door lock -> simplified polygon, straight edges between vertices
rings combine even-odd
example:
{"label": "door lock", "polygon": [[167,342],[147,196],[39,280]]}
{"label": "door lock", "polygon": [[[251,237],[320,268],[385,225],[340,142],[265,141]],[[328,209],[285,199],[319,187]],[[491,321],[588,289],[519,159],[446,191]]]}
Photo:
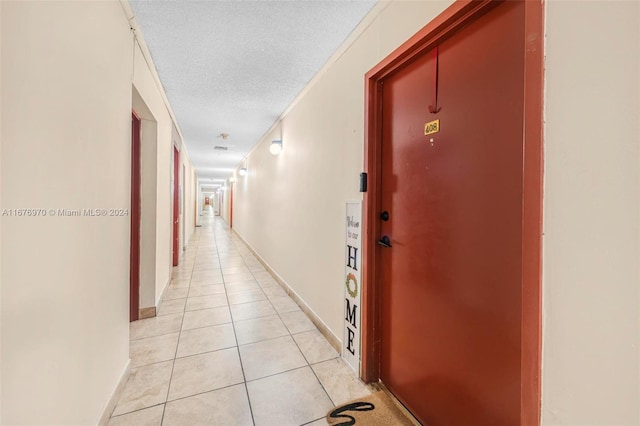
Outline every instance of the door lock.
{"label": "door lock", "polygon": [[388,221],[390,217],[390,216],[388,211],[383,211],[380,215],[381,220],[386,221]]}
{"label": "door lock", "polygon": [[382,246],[385,247],[390,248],[392,247],[390,239],[388,236],[384,236],[379,240],[378,240],[377,244]]}

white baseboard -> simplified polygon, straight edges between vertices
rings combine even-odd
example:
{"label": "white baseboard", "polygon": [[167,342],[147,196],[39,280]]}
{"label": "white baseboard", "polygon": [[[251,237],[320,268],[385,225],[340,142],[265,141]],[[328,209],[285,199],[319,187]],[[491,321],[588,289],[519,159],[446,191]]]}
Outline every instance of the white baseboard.
{"label": "white baseboard", "polygon": [[109,400],[100,418],[98,425],[101,426],[106,426],[110,419],[111,415],[115,409],[118,402],[121,396],[130,374],[131,366],[131,361],[130,358],[127,362],[123,372],[110,399]]}
{"label": "white baseboard", "polygon": [[305,314],[314,324],[335,350],[340,354],[342,353],[342,342],[329,328],[324,322],[295,291],[262,257],[239,233],[232,229],[233,234],[243,241],[243,242],[259,261],[291,298],[292,298]]}

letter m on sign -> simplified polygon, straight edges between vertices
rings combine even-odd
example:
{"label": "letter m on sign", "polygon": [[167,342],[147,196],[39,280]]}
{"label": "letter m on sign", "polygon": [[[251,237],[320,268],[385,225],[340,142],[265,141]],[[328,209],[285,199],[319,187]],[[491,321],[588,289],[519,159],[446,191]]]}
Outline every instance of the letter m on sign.
{"label": "letter m on sign", "polygon": [[346,306],[346,311],[345,320],[349,322],[354,328],[357,328],[356,323],[356,318],[357,306],[355,303],[352,307],[348,298],[344,300],[346,301],[346,303],[345,308]]}

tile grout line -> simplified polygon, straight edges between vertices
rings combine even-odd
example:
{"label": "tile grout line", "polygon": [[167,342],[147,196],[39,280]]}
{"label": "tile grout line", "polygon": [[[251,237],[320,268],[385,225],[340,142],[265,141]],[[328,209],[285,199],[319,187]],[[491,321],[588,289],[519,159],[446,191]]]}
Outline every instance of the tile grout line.
{"label": "tile grout line", "polygon": [[[163,407],[161,421],[163,420],[165,411],[166,401],[162,402],[148,406],[149,407],[144,407],[123,413],[114,416],[112,412],[110,419],[127,415],[140,411],[162,405]],[[164,360],[142,365],[135,367],[136,369],[152,365],[168,362],[172,360]],[[175,332],[170,333],[166,333],[161,335],[155,336],[149,336],[145,338],[148,338],[157,337],[169,334],[174,334]],[[130,339],[129,342],[140,340],[145,339],[141,338],[139,339]],[[199,237],[194,240],[199,241]],[[173,281],[173,271],[171,279]],[[173,371],[173,364],[172,369]],[[179,336],[179,330],[178,333]]]}
{"label": "tile grout line", "polygon": [[[253,409],[248,391],[247,380],[244,370],[244,366],[242,360],[239,348],[239,344],[235,327],[235,322],[233,319],[233,314],[231,311],[231,305],[228,305],[232,322],[232,328],[234,333],[234,337],[236,341],[236,349],[238,357],[240,364],[243,381],[244,386],[250,413],[252,423],[255,425],[255,420],[253,412]],[[227,304],[229,302],[226,284],[223,284],[225,289],[225,294],[227,298]],[[217,245],[217,234],[214,228],[214,239]],[[218,261],[221,265],[220,257],[218,254]],[[224,280],[224,274],[223,276],[223,282]]]}
{"label": "tile grout line", "polygon": [[[328,393],[325,387],[318,377],[304,353],[293,336],[293,335],[289,329],[286,325],[281,316],[282,313],[289,313],[287,312],[279,312],[273,304],[269,297],[268,299],[275,311],[280,321],[285,327],[288,333],[288,337],[292,340],[305,361],[306,365],[305,366],[276,373],[272,375],[259,378],[251,381],[263,379],[270,377],[299,369],[307,368],[311,371],[317,382],[321,387],[326,396],[334,408],[336,405]],[[235,241],[233,243],[237,251],[237,245]],[[250,272],[253,277],[257,280],[253,272]],[[293,300],[288,294],[286,297],[291,300]],[[303,423],[306,424],[310,423],[316,420],[312,420],[311,422]],[[245,385],[249,382],[245,381]],[[278,337],[284,337],[283,335]],[[243,245],[245,244],[241,242]]]}
{"label": "tile grout line", "polygon": [[[178,339],[175,350],[174,355],[170,377],[164,404],[163,412],[160,425],[162,425],[166,411],[166,406],[169,401],[168,400],[170,390],[174,372],[177,354],[180,342],[180,338],[182,333],[182,326],[184,322],[184,318],[186,306],[186,299],[185,304],[183,308],[182,314],[182,318],[179,331]],[[191,276],[193,275],[193,268],[195,268],[195,259],[197,259],[197,255],[200,243],[200,236],[198,233],[197,245],[196,243],[194,265],[192,269]],[[189,287],[189,292],[191,287],[191,278],[190,276]]]}
{"label": "tile grout line", "polygon": [[[299,367],[302,368],[308,367],[311,371],[320,386],[330,402],[335,408],[336,404],[330,396],[327,390],[322,382],[317,375],[315,371],[312,367],[312,365],[309,361],[291,332],[284,322],[281,316],[282,313],[288,313],[289,312],[279,312],[272,303],[270,299],[269,301],[272,305],[281,322],[285,325],[285,329],[289,332],[289,336],[296,346],[303,357],[303,358],[307,364],[305,367]],[[291,300],[293,300],[288,294],[286,297]],[[238,248],[234,241],[234,245],[236,245],[236,249]],[[241,242],[243,245],[245,243]],[[281,374],[280,372],[276,374]],[[294,312],[296,311],[291,311]],[[339,358],[339,353],[338,356]],[[331,358],[334,359],[336,358]],[[291,371],[293,370],[288,370]]]}

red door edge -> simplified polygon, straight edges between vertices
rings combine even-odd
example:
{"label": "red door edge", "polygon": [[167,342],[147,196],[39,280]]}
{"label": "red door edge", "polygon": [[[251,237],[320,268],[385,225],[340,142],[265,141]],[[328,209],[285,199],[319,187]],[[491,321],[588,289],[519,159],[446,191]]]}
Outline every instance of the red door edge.
{"label": "red door edge", "polygon": [[[523,41],[526,45],[525,69],[524,124],[523,247],[521,342],[521,425],[531,426],[540,424],[541,368],[541,249],[542,213],[543,123],[542,116],[544,71],[543,67],[544,5],[543,1],[526,1],[525,18],[525,37]],[[377,281],[376,247],[375,240],[377,233],[377,215],[379,208],[381,142],[380,137],[381,108],[380,81],[396,69],[439,42],[470,20],[478,17],[497,5],[497,1],[458,0],[379,63],[365,75],[365,169],[369,177],[369,191],[364,194],[363,209],[363,242],[362,343],[361,378],[368,383],[378,381],[380,372],[379,285]]]}
{"label": "red door edge", "polygon": [[136,321],[139,317],[139,296],[140,274],[140,215],[141,201],[140,196],[141,176],[140,172],[141,154],[140,140],[141,120],[138,114],[132,109],[131,164],[131,205],[130,228],[130,321]]}
{"label": "red door edge", "polygon": [[172,266],[178,266],[180,253],[179,246],[179,197],[180,171],[180,155],[178,150],[174,145],[174,158],[173,171],[174,175],[173,190],[173,206],[172,245],[173,247]]}

